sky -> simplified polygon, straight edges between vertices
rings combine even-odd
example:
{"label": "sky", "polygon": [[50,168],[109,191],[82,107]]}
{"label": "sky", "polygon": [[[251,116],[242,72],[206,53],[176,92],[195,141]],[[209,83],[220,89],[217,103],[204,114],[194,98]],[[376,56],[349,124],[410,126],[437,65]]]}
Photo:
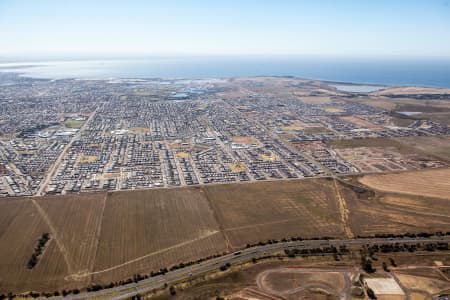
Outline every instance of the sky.
{"label": "sky", "polygon": [[0,56],[81,55],[108,55],[112,56],[129,55],[307,55],[330,56],[450,57],[450,0],[328,0],[305,1],[301,0],[146,0],[122,0],[0,0]]}

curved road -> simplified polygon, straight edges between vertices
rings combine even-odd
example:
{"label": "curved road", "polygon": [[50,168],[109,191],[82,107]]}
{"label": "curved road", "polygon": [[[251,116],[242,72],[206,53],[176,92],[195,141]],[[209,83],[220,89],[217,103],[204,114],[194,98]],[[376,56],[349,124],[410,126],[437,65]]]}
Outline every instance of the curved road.
{"label": "curved road", "polygon": [[[402,244],[413,244],[423,242],[450,242],[450,237],[435,237],[433,238],[385,238],[363,239],[331,240],[310,240],[283,242],[275,244],[271,244],[244,249],[239,252],[232,253],[183,268],[169,272],[164,275],[155,276],[138,282],[99,291],[82,293],[77,295],[67,295],[65,299],[75,300],[88,299],[98,297],[115,300],[123,299],[127,299],[137,294],[144,294],[153,290],[164,286],[165,284],[170,285],[180,281],[205,274],[212,271],[218,271],[221,266],[227,263],[234,264],[253,260],[251,259],[279,252],[290,248],[305,249],[309,249],[334,246],[334,247],[345,246],[349,247],[354,246],[370,245],[391,244],[401,243]],[[61,299],[64,297],[54,297],[51,299]]]}

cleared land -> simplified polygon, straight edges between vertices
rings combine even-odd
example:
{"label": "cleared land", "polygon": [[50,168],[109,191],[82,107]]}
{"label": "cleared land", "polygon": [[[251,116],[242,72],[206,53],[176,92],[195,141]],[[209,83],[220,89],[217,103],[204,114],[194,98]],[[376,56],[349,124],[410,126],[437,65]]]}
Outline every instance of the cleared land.
{"label": "cleared land", "polygon": [[357,193],[350,188],[341,186],[341,190],[346,202],[349,213],[350,226],[355,236],[361,236],[385,233],[427,232],[446,231],[450,228],[450,202],[446,199],[433,198],[413,195],[403,195],[381,192],[362,194]]}
{"label": "cleared land", "polygon": [[63,279],[67,272],[67,267],[61,254],[58,249],[53,235],[48,242],[44,250],[40,257],[38,264],[31,270],[27,268],[27,263],[31,256],[38,240],[43,233],[50,232],[50,228],[39,215],[39,212],[31,201],[25,200],[14,199],[7,201],[0,201],[0,234],[0,255],[1,259],[0,268],[0,291],[4,292],[11,291],[45,290],[52,289],[63,284]]}
{"label": "cleared land", "polygon": [[330,236],[343,237],[343,229],[340,223],[340,216],[332,182],[327,180],[303,180],[299,181],[287,181],[209,186],[204,188],[207,196],[215,212],[218,221],[222,229],[234,248],[242,247],[249,243],[255,243],[272,239],[286,238],[296,236],[306,237],[319,236]]}
{"label": "cleared land", "polygon": [[357,148],[350,148],[336,149],[336,152],[345,160],[349,162],[356,167],[362,172],[384,172],[389,171],[412,170],[427,168],[445,167],[447,164],[438,160],[434,160],[427,156],[412,154],[400,154],[395,147],[359,147]]}
{"label": "cleared land", "polygon": [[[377,233],[397,233],[431,231],[450,231],[450,202],[446,199],[425,197],[379,192],[358,194],[350,188],[327,179],[300,180],[214,185],[191,188],[157,189],[138,191],[73,195],[48,197],[0,199],[0,288],[2,292],[50,291],[85,287],[92,283],[107,283],[126,279],[137,273],[145,274],[177,264],[244,247],[249,243],[293,237],[344,237],[344,228],[338,202],[337,195],[346,203],[349,225],[355,235],[367,235]],[[50,238],[36,266],[30,271],[27,267],[27,263],[39,238],[48,231]]]}
{"label": "cleared land", "polygon": [[446,199],[450,199],[450,168],[445,168],[443,169],[426,170],[407,172],[396,174],[384,174],[363,176],[359,181],[365,185],[378,190],[396,193],[433,197]]}
{"label": "cleared land", "polygon": [[258,286],[263,290],[275,295],[286,295],[295,293],[311,287],[321,288],[332,294],[339,294],[346,288],[347,274],[344,272],[327,272],[319,270],[319,271],[308,271],[301,269],[290,268],[288,269],[274,269],[261,273],[258,277]]}
{"label": "cleared land", "polygon": [[440,160],[446,162],[450,162],[450,136],[421,137],[417,137],[387,138],[377,138],[355,139],[337,140],[329,141],[328,145],[338,149],[349,148],[370,147],[393,148],[401,154],[414,155],[420,156],[426,158]]}
{"label": "cleared land", "polygon": [[370,93],[373,95],[405,95],[409,94],[413,95],[418,94],[446,94],[450,93],[450,89],[433,88],[423,87],[416,87],[410,86],[412,87],[393,87],[381,90],[382,91],[377,91]]}
{"label": "cleared land", "polygon": [[[137,273],[147,273],[182,262],[194,260],[226,251],[226,244],[207,201],[199,189],[175,189],[107,194],[103,193],[39,198],[13,199],[1,199],[0,204],[0,254],[3,260],[0,264],[0,291],[5,292],[48,291],[86,287],[92,282],[106,283],[125,279]],[[31,270],[27,269],[27,263],[39,238],[44,232],[49,232],[51,237],[36,267]]]}
{"label": "cleared land", "polygon": [[434,294],[448,290],[450,287],[450,283],[443,278],[440,280],[432,278],[428,278],[423,276],[415,276],[407,274],[403,274],[399,272],[396,272],[396,275],[402,284],[404,286],[409,289],[415,290],[419,290],[428,294],[429,297]]}
{"label": "cleared land", "polygon": [[206,199],[200,189],[189,188],[187,189],[159,190],[111,193],[108,199],[103,216],[102,229],[96,259],[94,277],[95,281],[109,282],[118,278],[126,278],[134,274],[146,272],[173,265],[182,262],[186,262],[226,251],[226,245],[217,223]]}
{"label": "cleared land", "polygon": [[383,128],[361,118],[357,116],[344,116],[339,118],[344,121],[349,123],[354,124],[363,128],[374,129],[374,130]]}

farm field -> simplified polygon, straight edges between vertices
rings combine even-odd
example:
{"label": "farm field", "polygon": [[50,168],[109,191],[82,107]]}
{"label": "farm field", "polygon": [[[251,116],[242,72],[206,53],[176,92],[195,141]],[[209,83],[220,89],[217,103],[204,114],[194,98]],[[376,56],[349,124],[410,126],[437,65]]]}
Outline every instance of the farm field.
{"label": "farm field", "polygon": [[443,169],[438,169],[415,171],[393,174],[366,175],[359,179],[361,183],[371,188],[382,191],[432,197],[447,199],[450,199],[450,182],[449,178],[450,174],[450,168],[441,168]]}
{"label": "farm field", "polygon": [[202,191],[198,188],[168,189],[143,191],[111,193],[108,198],[103,217],[102,230],[96,257],[94,276],[94,281],[108,283],[119,278],[127,278],[135,274],[158,270],[182,262],[186,262],[199,259],[214,254],[221,253],[226,250],[226,245],[212,211]]}
{"label": "farm field", "polygon": [[[226,244],[207,201],[199,189],[184,188],[108,194],[104,193],[49,197],[0,200],[0,253],[3,260],[0,264],[0,291],[19,293],[30,291],[49,291],[87,287],[91,283],[105,283],[126,279],[137,273],[148,273],[183,262],[194,260],[226,251]],[[50,233],[50,238],[36,266],[29,271],[27,264],[39,239],[43,233]]]}
{"label": "farm field", "polygon": [[387,233],[425,232],[448,231],[450,227],[450,202],[446,199],[435,198],[413,195],[388,193],[386,192],[377,192],[367,195],[357,193],[345,186],[340,186],[341,191],[346,202],[349,213],[350,226],[355,236],[363,236]]}
{"label": "farm field", "polygon": [[[31,256],[39,238],[43,233],[51,231],[49,227],[39,215],[39,212],[31,201],[15,199],[7,201],[0,201],[0,234],[0,255],[1,259],[0,268],[0,291],[25,291],[33,289],[39,290],[40,289],[45,290],[52,289],[63,284],[63,279],[68,273],[62,256],[52,236],[45,248],[38,264],[31,271],[27,267],[27,263]],[[51,260],[46,258],[51,257]]]}
{"label": "farm field", "polygon": [[307,237],[318,236],[330,236],[343,237],[343,232],[340,217],[332,181],[324,180],[303,180],[299,181],[286,181],[208,186],[204,187],[205,192],[214,210],[221,228],[234,248],[244,247],[248,243],[255,243],[272,239],[288,238],[295,236]]}
{"label": "farm field", "polygon": [[[165,189],[43,197],[0,199],[0,291],[19,293],[29,291],[52,291],[65,289],[84,288],[93,283],[108,283],[127,279],[138,273],[145,274],[167,267],[244,247],[249,243],[293,237],[307,238],[329,236],[345,238],[344,228],[350,227],[355,236],[379,233],[396,233],[450,230],[450,207],[448,199],[376,191],[368,196],[358,194],[344,184],[336,184],[328,179],[299,180],[213,185],[197,187]],[[27,264],[42,233],[49,233],[50,237],[34,269],[28,269]],[[347,218],[341,218],[341,201],[346,202]]]}
{"label": "farm field", "polygon": [[[45,222],[51,226],[50,233],[53,236],[63,260],[61,264],[65,265],[67,271],[67,275],[76,279],[77,285],[88,285],[91,279],[87,276],[80,276],[93,270],[98,243],[98,238],[100,234],[103,211],[105,207],[107,194],[105,193],[94,193],[83,195],[73,195],[61,198],[57,196],[49,197],[44,197],[36,200],[37,204],[41,207],[41,214]],[[45,258],[51,260],[51,255]]]}

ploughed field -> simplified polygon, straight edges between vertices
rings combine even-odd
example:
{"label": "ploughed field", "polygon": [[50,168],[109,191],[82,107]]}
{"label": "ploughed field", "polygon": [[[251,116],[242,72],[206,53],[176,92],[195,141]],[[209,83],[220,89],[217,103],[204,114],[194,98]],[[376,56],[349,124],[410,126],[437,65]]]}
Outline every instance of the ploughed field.
{"label": "ploughed field", "polygon": [[[299,180],[230,184],[123,192],[101,193],[34,198],[9,198],[0,200],[0,291],[18,293],[30,291],[51,291],[66,289],[83,288],[95,283],[105,284],[130,278],[135,274],[148,274],[159,269],[229,251],[234,251],[247,245],[269,240],[296,237],[308,238],[330,236],[343,239],[348,235],[348,228],[353,231],[353,235],[366,235],[378,233],[420,232],[434,230],[450,231],[450,199],[381,191],[378,186],[374,193],[357,193],[347,185],[335,183],[331,178]],[[37,262],[31,270],[27,265],[44,233],[49,233],[50,238],[43,246],[37,256]]]}

